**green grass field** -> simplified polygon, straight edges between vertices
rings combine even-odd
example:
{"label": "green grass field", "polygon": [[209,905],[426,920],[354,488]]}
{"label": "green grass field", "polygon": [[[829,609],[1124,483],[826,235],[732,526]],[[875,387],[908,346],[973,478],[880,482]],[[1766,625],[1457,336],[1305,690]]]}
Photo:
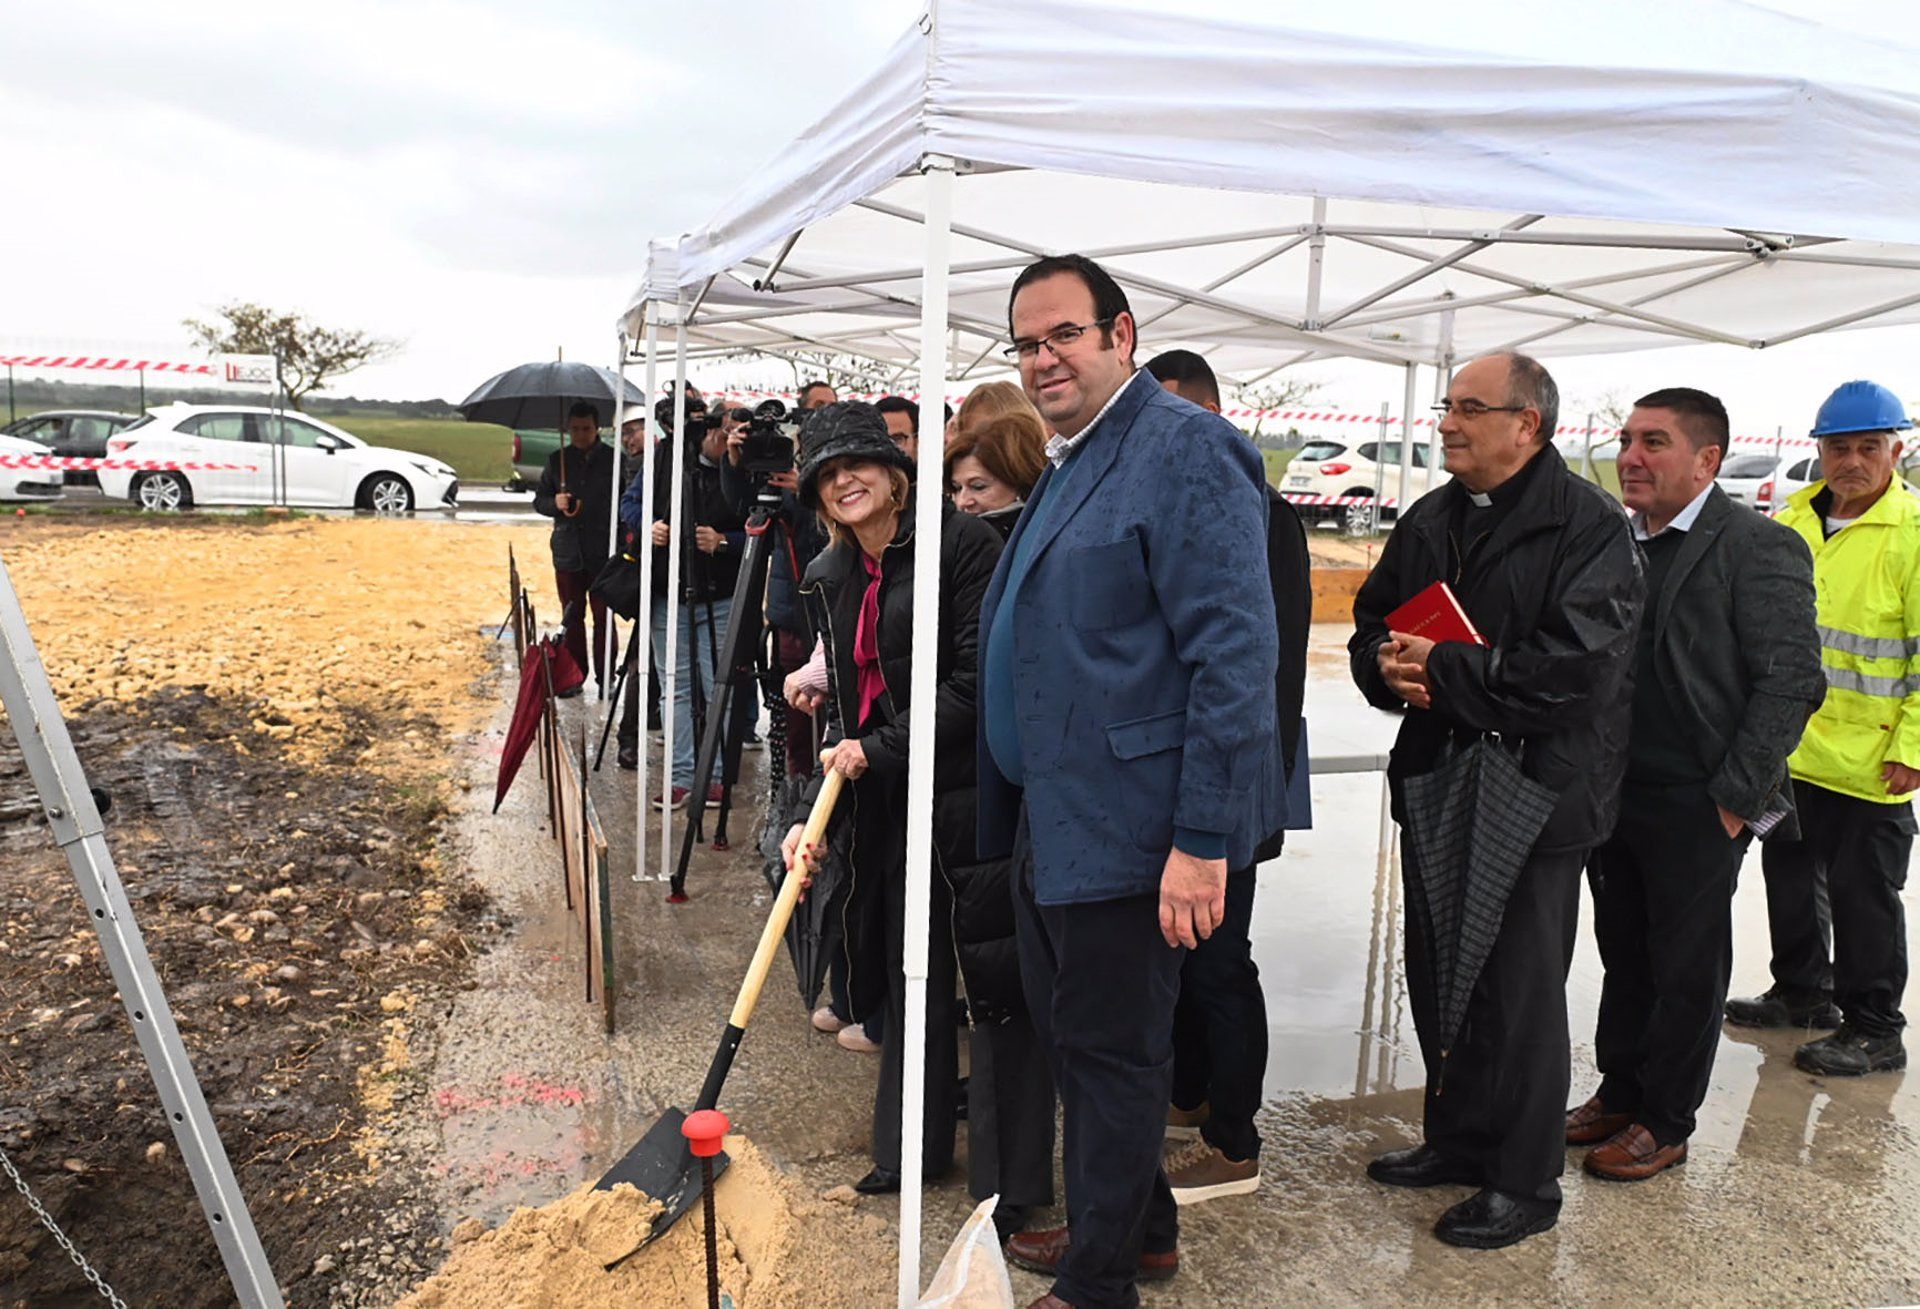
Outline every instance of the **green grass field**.
{"label": "green grass field", "polygon": [[452,419],[423,419],[365,415],[330,416],[322,413],[314,415],[370,443],[440,459],[454,468],[463,483],[478,485],[500,485],[512,476],[511,458],[512,434],[507,428]]}

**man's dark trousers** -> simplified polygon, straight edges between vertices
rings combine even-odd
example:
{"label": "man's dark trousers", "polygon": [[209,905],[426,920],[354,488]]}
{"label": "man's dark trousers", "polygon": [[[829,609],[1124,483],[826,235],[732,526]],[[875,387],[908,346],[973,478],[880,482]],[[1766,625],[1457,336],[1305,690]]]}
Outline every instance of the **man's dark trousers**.
{"label": "man's dark trousers", "polygon": [[1200,1130],[1204,1140],[1236,1162],[1257,1158],[1261,1144],[1254,1120],[1260,1106],[1268,1051],[1268,1027],[1263,993],[1249,943],[1257,871],[1251,867],[1230,873],[1227,883],[1224,918],[1211,935],[1185,954],[1174,1024],[1173,1105],[1190,1110],[1207,1103],[1210,1114]]}
{"label": "man's dark trousers", "polygon": [[1596,1033],[1596,1057],[1603,1076],[1598,1095],[1609,1112],[1632,1114],[1663,1146],[1687,1141],[1707,1090],[1718,1045],[1732,957],[1731,902],[1751,832],[1730,839],[1703,784],[1635,782],[1629,778],[1623,790],[1620,818],[1613,837],[1595,852],[1588,866],[1595,906],[1595,932],[1605,972]]}
{"label": "man's dark trousers", "polygon": [[1908,972],[1904,911],[1901,899],[1916,828],[1911,803],[1883,804],[1845,795],[1796,778],[1793,784],[1802,840],[1771,840],[1762,847],[1776,984],[1795,999],[1833,997],[1849,1025],[1870,1036],[1898,1033],[1905,1025],[1900,1007]]}
{"label": "man's dark trousers", "polygon": [[1012,855],[1019,873],[1015,905],[1016,938],[1025,998],[1042,1046],[1047,1050],[1064,1116],[1064,1180],[1070,1244],[1054,1283],[1053,1291],[1078,1309],[1130,1309],[1139,1303],[1134,1281],[1141,1251],[1167,1252],[1177,1245],[1177,1209],[1160,1163],[1172,1074],[1172,1020],[1184,950],[1167,946],[1159,931],[1157,894],[1055,906],[1037,904],[1023,813]]}
{"label": "man's dark trousers", "polygon": [[[1445,1059],[1437,1042],[1437,998],[1425,944],[1409,919],[1406,940],[1408,994],[1428,1078],[1425,1100],[1425,1140],[1435,1151],[1478,1167],[1485,1187],[1558,1204],[1565,1158],[1564,1119],[1570,1082],[1570,1042],[1564,989],[1577,935],[1580,877],[1587,851],[1531,852],[1508,900],[1495,943],[1471,993],[1464,1023]],[[1413,895],[1411,846],[1402,845],[1409,895]]]}
{"label": "man's dark trousers", "polygon": [[[600,569],[596,567],[581,571],[555,569],[556,589],[563,611],[564,644],[584,674],[590,670],[597,680],[605,681],[604,667],[608,616],[607,605],[599,597],[591,595],[589,589]],[[593,638],[590,654],[588,649],[585,612],[591,608]]]}

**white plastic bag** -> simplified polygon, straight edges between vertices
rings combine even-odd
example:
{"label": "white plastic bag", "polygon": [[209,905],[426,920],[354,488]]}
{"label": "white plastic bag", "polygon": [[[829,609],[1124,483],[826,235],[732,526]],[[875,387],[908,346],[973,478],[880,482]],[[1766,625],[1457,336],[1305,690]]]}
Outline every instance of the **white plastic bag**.
{"label": "white plastic bag", "polygon": [[917,1303],[917,1309],[1015,1309],[1011,1283],[992,1218],[998,1199],[996,1195],[980,1203],[963,1226],[949,1248],[924,1296]]}

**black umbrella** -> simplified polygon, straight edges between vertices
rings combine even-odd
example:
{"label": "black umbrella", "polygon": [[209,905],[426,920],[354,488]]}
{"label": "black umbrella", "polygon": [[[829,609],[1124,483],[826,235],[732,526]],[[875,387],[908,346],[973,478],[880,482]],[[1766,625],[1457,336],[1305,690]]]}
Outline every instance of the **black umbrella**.
{"label": "black umbrella", "polygon": [[[576,362],[550,361],[524,364],[500,373],[478,387],[457,408],[466,420],[528,430],[564,430],[567,412],[573,403],[583,401],[598,406],[604,425],[614,422],[616,399],[623,381],[609,368]],[[628,407],[641,411],[649,402],[643,392],[630,382],[625,382],[625,397]]]}
{"label": "black umbrella", "polygon": [[1409,909],[1413,927],[1427,946],[1440,1028],[1435,1040],[1444,1061],[1459,1033],[1473,989],[1497,936],[1509,897],[1533,845],[1556,805],[1557,793],[1523,774],[1513,753],[1494,738],[1482,736],[1426,774],[1406,780],[1403,794],[1408,846]]}
{"label": "black umbrella", "polygon": [[[846,846],[851,824],[844,822],[829,828],[825,850],[814,870],[806,898],[796,906],[784,934],[805,1009],[811,1010],[818,1002],[832,953],[843,947],[840,892],[849,879]],[[794,824],[804,822],[811,808],[803,798],[808,778],[780,778],[768,805],[758,844],[764,860],[763,873],[770,887],[777,891],[786,869],[781,856],[781,842]],[[780,772],[783,756],[768,748],[769,767]]]}

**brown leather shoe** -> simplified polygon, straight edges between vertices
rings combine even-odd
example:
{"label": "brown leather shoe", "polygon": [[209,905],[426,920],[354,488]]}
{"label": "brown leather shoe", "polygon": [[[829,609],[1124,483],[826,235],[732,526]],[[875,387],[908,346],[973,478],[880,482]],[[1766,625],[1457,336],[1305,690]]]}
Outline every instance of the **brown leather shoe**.
{"label": "brown leather shoe", "polygon": [[1601,1178],[1620,1181],[1644,1180],[1685,1161],[1688,1151],[1687,1143],[1662,1146],[1644,1126],[1633,1123],[1586,1154],[1584,1161],[1586,1171]]}
{"label": "brown leather shoe", "polygon": [[[1029,1271],[1046,1275],[1056,1274],[1070,1244],[1069,1231],[1064,1227],[1020,1232],[1009,1238],[1005,1246],[1005,1254],[1010,1262]],[[1160,1253],[1142,1252],[1135,1277],[1139,1281],[1164,1281],[1172,1278],[1178,1272],[1179,1256],[1177,1249]]]}
{"label": "brown leather shoe", "polygon": [[1608,1112],[1596,1094],[1583,1104],[1566,1112],[1565,1121],[1565,1137],[1567,1145],[1592,1145],[1607,1140],[1631,1125],[1634,1119],[1631,1114]]}

